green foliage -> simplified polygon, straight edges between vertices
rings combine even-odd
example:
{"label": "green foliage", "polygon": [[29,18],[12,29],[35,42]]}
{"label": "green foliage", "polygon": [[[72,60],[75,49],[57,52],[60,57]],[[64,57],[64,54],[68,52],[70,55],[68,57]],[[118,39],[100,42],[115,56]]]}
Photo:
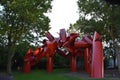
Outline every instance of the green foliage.
{"label": "green foliage", "polygon": [[110,5],[110,4],[105,2],[105,0],[78,0],[79,13],[80,17],[79,15],[79,20],[75,23],[80,27],[76,29],[79,29],[84,32],[87,33],[93,34],[94,31],[96,31],[100,33],[105,41],[107,41],[111,40],[111,34],[110,36],[111,30],[114,32],[113,34],[115,38],[119,41],[120,33],[120,29],[119,31],[120,26],[120,22],[119,24],[120,18],[120,6],[114,5]]}
{"label": "green foliage", "polygon": [[3,0],[0,2],[3,7],[2,11],[1,11],[2,13],[0,21],[0,30],[1,28],[0,33],[2,35],[7,35],[9,34],[12,38],[13,41],[19,41],[21,39],[25,38],[24,41],[27,38],[28,41],[32,41],[32,39],[36,36],[32,35],[34,34],[38,35],[35,37],[39,38],[44,35],[45,31],[49,30],[50,29],[49,27],[49,23],[50,21],[48,17],[44,15],[46,14],[44,13],[48,13],[46,12],[51,9],[51,0],[34,0],[36,1],[32,0],[14,0],[10,1],[6,0]]}
{"label": "green foliage", "polygon": [[54,65],[54,68],[62,68],[69,67],[69,59],[66,58],[56,53],[53,58],[54,63],[53,61]]}
{"label": "green foliage", "polygon": [[[29,43],[25,42],[23,42],[18,45],[16,47],[14,56],[12,60],[12,65],[13,63],[12,68],[15,70],[19,70],[23,68],[24,61],[24,57],[28,50],[30,48],[34,49],[35,47],[34,46],[30,46]],[[19,68],[18,69],[18,67],[19,67]]]}
{"label": "green foliage", "polygon": [[7,58],[6,60],[7,54],[7,49],[4,47],[0,46],[0,70],[4,70],[6,67],[6,66]]}
{"label": "green foliage", "polygon": [[111,58],[113,61],[113,68],[116,68],[116,53],[115,49],[111,43],[110,46],[104,48],[104,56],[105,58],[104,63],[105,61],[104,65],[106,69],[109,65],[108,65]]}
{"label": "green foliage", "polygon": [[[75,28],[76,30],[80,29],[79,30],[85,33],[90,33],[88,34],[93,35],[94,31],[96,31],[102,35],[102,40],[108,44],[108,43],[112,43],[112,44],[114,47],[117,55],[114,55],[117,56],[118,67],[119,73],[120,71],[120,61],[119,63],[120,55],[120,44],[119,46],[120,40],[120,21],[119,23],[120,19],[120,6],[116,5],[112,5],[108,3],[104,0],[78,0],[79,13],[79,20],[74,24],[73,25],[73,27],[69,29],[73,29]],[[74,26],[75,25],[79,26],[77,28],[75,27]],[[113,58],[115,59],[117,57]]]}
{"label": "green foliage", "polygon": [[[0,42],[1,46],[5,46],[7,50],[8,61],[7,62],[7,70],[11,75],[11,64],[12,58],[14,55],[15,51],[17,47],[16,46],[21,44],[22,42],[26,42],[30,44],[31,43],[38,43],[39,45],[40,38],[44,36],[44,33],[50,29],[49,24],[50,21],[49,18],[44,14],[51,10],[51,1],[53,0],[1,0],[0,3],[0,4],[2,8],[0,11]],[[24,44],[23,45],[24,47]]]}

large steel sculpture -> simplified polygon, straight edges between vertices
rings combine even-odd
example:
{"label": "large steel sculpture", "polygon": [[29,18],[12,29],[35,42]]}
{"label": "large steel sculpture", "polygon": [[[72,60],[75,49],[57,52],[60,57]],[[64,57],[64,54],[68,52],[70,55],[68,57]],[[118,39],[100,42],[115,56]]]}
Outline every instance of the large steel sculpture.
{"label": "large steel sculpture", "polygon": [[34,51],[31,50],[33,49],[29,49],[27,53],[24,58],[24,67],[23,69],[24,73],[29,73],[31,70],[31,66],[35,65],[41,58],[46,57],[47,59],[47,72],[52,72],[53,68],[53,57],[55,53],[57,53],[61,55],[70,59],[70,71],[72,72],[76,72],[76,57],[79,56],[84,55],[84,63],[85,71],[89,73],[91,78],[102,78],[104,77],[103,60],[103,56],[102,41],[101,37],[96,31],[94,34],[94,38],[92,39],[89,35],[85,35],[82,40],[77,40],[77,37],[80,36],[76,33],[72,33],[68,36],[67,37],[65,29],[61,29],[60,32],[60,37],[56,38],[52,36],[48,31],[46,34],[46,38],[47,36],[48,40],[43,40],[43,46],[42,46],[38,48]]}

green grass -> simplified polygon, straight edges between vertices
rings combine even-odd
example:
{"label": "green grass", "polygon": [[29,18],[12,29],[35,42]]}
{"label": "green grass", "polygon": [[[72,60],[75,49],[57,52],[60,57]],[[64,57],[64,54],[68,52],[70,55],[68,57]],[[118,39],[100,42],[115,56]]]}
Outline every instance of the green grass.
{"label": "green grass", "polygon": [[67,69],[55,69],[52,73],[48,73],[44,70],[33,70],[30,72],[32,73],[26,74],[22,72],[14,72],[14,76],[15,80],[119,80],[117,79],[94,79],[88,78],[90,79],[86,78],[82,78],[75,76],[77,77],[73,76],[75,77],[71,76],[68,76],[63,74],[63,73],[67,73],[70,71]]}
{"label": "green grass", "polygon": [[25,74],[21,72],[14,72],[14,76],[15,80],[81,80],[79,78],[71,77],[63,75],[62,74],[64,70],[64,72],[68,71],[63,69],[61,70],[60,68],[59,70],[57,69],[52,72],[53,73],[48,73],[44,70],[32,70],[32,72],[28,74]]}

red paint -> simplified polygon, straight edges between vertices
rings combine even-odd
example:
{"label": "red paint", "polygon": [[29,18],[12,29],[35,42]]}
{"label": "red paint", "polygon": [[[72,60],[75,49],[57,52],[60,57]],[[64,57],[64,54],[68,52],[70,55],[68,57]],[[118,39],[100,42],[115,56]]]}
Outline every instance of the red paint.
{"label": "red paint", "polygon": [[90,49],[86,48],[84,50],[84,63],[85,71],[89,73],[90,73],[89,68],[90,67],[89,64],[89,59],[88,61],[89,55],[89,50]]}
{"label": "red paint", "polygon": [[94,78],[103,78],[104,77],[104,73],[103,70],[104,72],[103,65],[103,50],[102,46],[101,37],[97,32],[95,32],[93,42],[93,49],[92,60],[91,73],[91,77]]}
{"label": "red paint", "polygon": [[60,29],[60,40],[61,38],[60,42],[62,42],[62,43],[66,41],[66,33],[65,29]]}
{"label": "red paint", "polygon": [[74,43],[74,47],[77,48],[86,48],[90,46],[92,46],[84,41],[77,41]]}
{"label": "red paint", "polygon": [[79,40],[76,38],[80,36],[76,33],[72,33],[68,36],[67,37],[65,29],[62,29],[61,28],[59,36],[60,35],[58,38],[54,38],[48,31],[46,34],[46,38],[47,36],[48,40],[43,40],[43,46],[42,46],[38,48],[34,50],[36,51],[32,51],[32,49],[29,49],[27,53],[24,58],[24,65],[23,70],[25,73],[29,73],[31,70],[31,66],[35,65],[41,58],[45,57],[47,58],[46,71],[50,73],[51,72],[53,71],[53,57],[55,53],[55,52],[70,60],[70,70],[71,72],[75,72],[77,71],[76,64],[76,57],[80,57],[84,56],[84,63],[85,71],[91,74],[91,78],[102,78],[104,77],[103,60],[103,53],[101,37],[97,32],[95,32],[94,37],[94,39],[92,39],[89,35],[85,35],[82,40]]}
{"label": "red paint", "polygon": [[24,62],[23,72],[26,73],[30,73],[31,69],[31,67],[30,62],[26,62],[25,64]]}
{"label": "red paint", "polygon": [[46,69],[48,73],[51,73],[53,70],[53,62],[52,57],[47,57],[47,69]]}
{"label": "red paint", "polygon": [[54,39],[54,37],[48,32],[45,34],[47,38],[51,41],[55,40]]}
{"label": "red paint", "polygon": [[72,56],[70,62],[70,71],[72,72],[76,72],[77,71],[76,68],[76,57],[74,56]]}
{"label": "red paint", "polygon": [[87,43],[92,45],[93,44],[93,40],[89,35],[85,35],[83,38],[83,41],[87,42]]}

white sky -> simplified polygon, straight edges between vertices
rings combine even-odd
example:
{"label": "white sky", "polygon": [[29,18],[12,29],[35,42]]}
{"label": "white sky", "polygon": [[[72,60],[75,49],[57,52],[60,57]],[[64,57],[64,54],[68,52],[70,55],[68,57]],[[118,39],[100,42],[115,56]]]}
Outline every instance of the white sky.
{"label": "white sky", "polygon": [[78,7],[76,2],[78,1],[76,0],[53,0],[52,4],[53,8],[52,6],[52,12],[48,14],[48,15],[51,20],[50,24],[51,30],[50,28],[50,33],[55,36],[58,36],[59,30],[63,28],[65,28],[67,30],[69,27],[70,23],[75,23],[76,21],[76,19],[77,21],[79,17],[78,12]]}

